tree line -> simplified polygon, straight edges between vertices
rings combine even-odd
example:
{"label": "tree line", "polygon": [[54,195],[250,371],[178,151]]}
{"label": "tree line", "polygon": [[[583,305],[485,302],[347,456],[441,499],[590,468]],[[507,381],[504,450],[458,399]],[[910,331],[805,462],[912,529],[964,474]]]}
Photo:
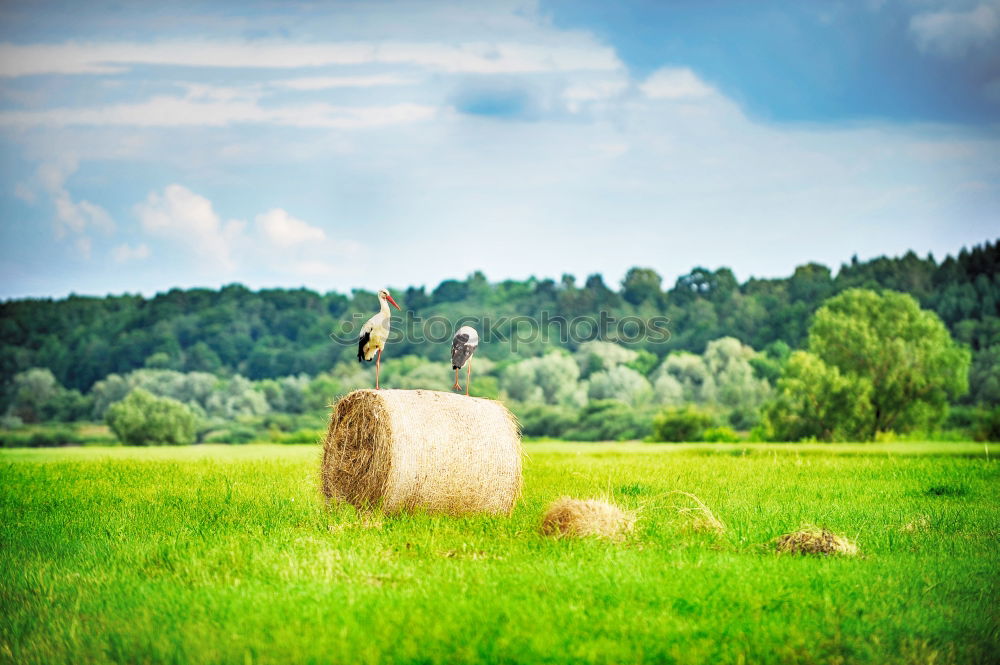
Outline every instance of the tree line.
{"label": "tree line", "polygon": [[[914,255],[843,264],[837,274],[818,264],[800,265],[789,278],[737,282],[729,269],[694,269],[664,290],[661,277],[649,268],[632,268],[616,291],[594,274],[579,287],[573,278],[491,282],[478,272],[463,280],[446,280],[429,292],[422,286],[393,290],[409,316],[452,320],[489,311],[494,320],[552,316],[594,322],[591,338],[532,337],[513,350],[510,343],[484,344],[477,358],[473,392],[513,402],[529,433],[594,438],[632,438],[650,435],[656,410],[694,405],[710,406],[715,418],[702,429],[770,427],[790,438],[848,436],[847,432],[814,427],[775,429],[777,402],[787,407],[805,392],[793,385],[796,376],[833,394],[856,395],[865,386],[846,383],[833,350],[823,348],[816,325],[841,332],[846,320],[816,316],[816,310],[839,294],[894,291],[911,295],[915,307],[933,311],[944,335],[970,354],[966,389],[946,391],[946,400],[988,407],[1000,405],[1000,242],[989,242],[941,261]],[[9,414],[16,404],[28,418],[73,420],[104,415],[110,392],[122,400],[130,389],[153,387],[153,395],[178,397],[203,415],[226,417],[222,404],[259,402],[252,415],[274,412],[298,413],[320,408],[338,392],[368,384],[367,373],[354,362],[354,344],[335,344],[330,334],[375,311],[378,302],[372,291],[321,294],[303,289],[251,290],[234,284],[220,289],[173,290],[148,299],[132,295],[13,300],[0,304],[1,409]],[[448,344],[412,337],[394,342],[385,371],[389,386],[443,388]],[[598,319],[605,317],[667,320],[670,335],[625,340],[599,331]],[[892,346],[892,326],[868,332],[870,347]],[[876,431],[892,427],[877,403],[872,405]],[[229,416],[250,417],[243,409],[229,410]],[[855,308],[877,307],[861,298]],[[870,425],[869,414],[855,414]],[[865,435],[856,427],[850,437]]]}

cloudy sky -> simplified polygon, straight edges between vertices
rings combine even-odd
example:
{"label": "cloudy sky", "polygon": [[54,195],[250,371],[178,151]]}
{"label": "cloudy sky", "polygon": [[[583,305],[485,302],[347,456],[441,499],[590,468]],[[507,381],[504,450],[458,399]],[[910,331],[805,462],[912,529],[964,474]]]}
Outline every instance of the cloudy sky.
{"label": "cloudy sky", "polygon": [[490,279],[602,274],[615,284],[631,265],[653,266],[670,282],[696,265],[733,267],[738,277],[788,275],[796,264],[816,259],[835,268],[845,259],[906,252],[945,254],[1000,235],[1000,0],[898,0],[834,2],[409,2],[6,2],[0,8],[0,298],[160,291],[176,286],[306,286],[323,291],[426,284],[483,270]]}

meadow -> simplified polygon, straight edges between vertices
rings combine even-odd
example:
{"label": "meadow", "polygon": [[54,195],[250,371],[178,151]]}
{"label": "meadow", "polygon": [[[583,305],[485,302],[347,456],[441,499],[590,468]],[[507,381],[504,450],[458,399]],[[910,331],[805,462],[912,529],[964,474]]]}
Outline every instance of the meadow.
{"label": "meadow", "polygon": [[[1000,656],[1000,446],[977,444],[597,444],[529,443],[523,497],[511,517],[364,516],[348,506],[325,506],[318,491],[319,450],[314,446],[98,447],[0,450],[0,663],[262,663],[996,663]],[[537,533],[545,504],[562,495],[607,497],[640,513],[636,531],[622,542],[546,538]],[[857,542],[859,557],[778,555],[773,540],[806,524],[824,526]],[[677,491],[696,495],[726,527],[706,530],[694,499]]]}

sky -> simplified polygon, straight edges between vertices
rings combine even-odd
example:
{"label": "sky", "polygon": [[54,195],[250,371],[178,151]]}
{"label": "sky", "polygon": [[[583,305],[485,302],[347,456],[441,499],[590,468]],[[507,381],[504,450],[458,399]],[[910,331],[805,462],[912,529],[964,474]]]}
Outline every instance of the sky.
{"label": "sky", "polygon": [[482,270],[490,280],[600,273],[614,286],[631,266],[653,267],[668,285],[695,266],[732,268],[739,279],[785,276],[809,260],[836,268],[848,259],[915,252],[942,256],[1000,236],[1000,0],[854,0],[850,2],[609,2],[584,0],[469,2],[6,2],[0,8],[0,299],[143,292],[240,282],[253,288],[305,286],[323,292],[427,285]]}

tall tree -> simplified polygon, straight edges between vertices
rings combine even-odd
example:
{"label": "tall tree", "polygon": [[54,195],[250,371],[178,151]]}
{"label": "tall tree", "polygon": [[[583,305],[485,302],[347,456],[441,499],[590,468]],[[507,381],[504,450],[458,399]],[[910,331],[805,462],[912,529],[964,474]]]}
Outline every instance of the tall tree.
{"label": "tall tree", "polygon": [[838,368],[826,364],[817,355],[804,351],[796,351],[791,356],[777,385],[775,398],[763,407],[761,428],[764,438],[776,441],[799,441],[805,439],[824,441],[864,440],[868,436],[871,418],[870,394],[872,389],[870,382],[854,374],[844,374]]}
{"label": "tall tree", "polygon": [[112,405],[105,416],[111,430],[123,443],[132,445],[167,444],[181,445],[194,443],[197,423],[196,415],[187,407],[173,398],[157,397],[141,389],[135,389],[123,400]]}
{"label": "tall tree", "polygon": [[[864,289],[850,289],[831,299],[817,311],[809,333],[809,356],[793,356],[779,385],[783,407],[793,416],[809,417],[804,411],[819,408],[808,401],[790,399],[796,388],[807,394],[853,394],[859,408],[841,410],[842,422],[829,422],[824,435],[844,435],[871,440],[880,432],[893,431],[903,432],[940,425],[947,413],[948,401],[967,392],[970,354],[968,349],[956,344],[939,318],[932,312],[922,309],[912,296],[890,291],[879,293]],[[779,421],[780,411],[771,410],[771,422]],[[845,422],[861,417],[860,425]]]}
{"label": "tall tree", "polygon": [[655,270],[648,268],[636,268],[629,269],[622,283],[622,297],[628,302],[634,305],[638,305],[650,300],[657,300],[661,293],[662,278]]}

